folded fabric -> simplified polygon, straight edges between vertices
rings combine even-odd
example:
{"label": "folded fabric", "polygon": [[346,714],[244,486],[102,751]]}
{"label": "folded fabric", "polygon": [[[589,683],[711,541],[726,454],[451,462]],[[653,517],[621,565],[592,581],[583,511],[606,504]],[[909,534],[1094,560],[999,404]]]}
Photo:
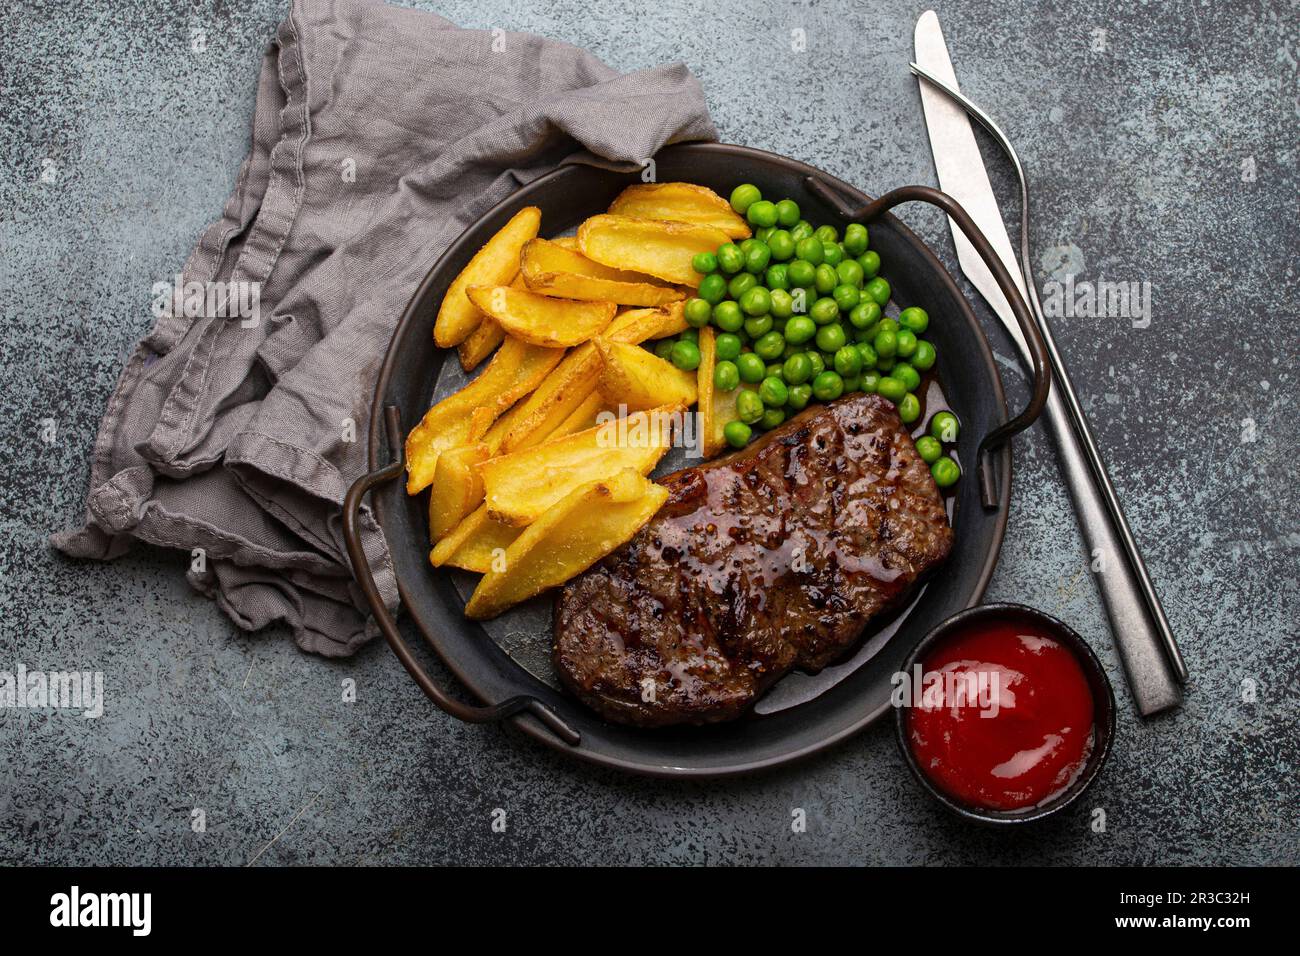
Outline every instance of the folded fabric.
{"label": "folded fabric", "polygon": [[[283,620],[303,649],[331,656],[347,655],[376,633],[351,574],[341,534],[341,504],[347,488],[365,469],[370,400],[382,356],[404,306],[432,263],[463,229],[512,191],[567,160],[632,168],[670,142],[715,138],[699,84],[681,63],[622,75],[572,45],[519,33],[463,30],[432,14],[361,0],[296,0],[263,63],[254,115],[252,148],[220,219],[206,230],[177,278],[157,287],[157,325],[137,347],[113,392],[94,448],[85,527],[53,536],[54,545],[72,556],[101,559],[119,557],[135,539],[191,552],[189,580],[247,630]],[[399,599],[383,537],[367,510],[362,519],[364,545],[385,600],[394,611]]]}

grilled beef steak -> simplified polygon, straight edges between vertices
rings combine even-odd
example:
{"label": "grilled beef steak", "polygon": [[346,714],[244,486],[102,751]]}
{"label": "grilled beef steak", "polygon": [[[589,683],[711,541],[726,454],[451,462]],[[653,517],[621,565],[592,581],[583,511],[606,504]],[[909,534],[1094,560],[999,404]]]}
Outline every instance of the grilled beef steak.
{"label": "grilled beef steak", "polygon": [[901,602],[919,578],[948,555],[953,540],[942,498],[891,403],[877,396],[859,394],[807,410],[736,454],[662,478],[671,495],[659,513],[628,543],[567,584],[555,604],[554,663],[563,682],[578,697],[610,720],[646,726],[724,721],[741,715],[770,685],[793,668],[816,671],[846,654],[874,615]]}

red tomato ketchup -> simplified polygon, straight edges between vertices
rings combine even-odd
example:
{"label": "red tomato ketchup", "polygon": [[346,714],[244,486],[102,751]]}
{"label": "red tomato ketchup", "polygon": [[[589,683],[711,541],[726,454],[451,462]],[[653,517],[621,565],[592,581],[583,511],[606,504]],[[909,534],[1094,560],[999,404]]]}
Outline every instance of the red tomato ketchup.
{"label": "red tomato ketchup", "polygon": [[1094,703],[1086,675],[1074,653],[1030,620],[975,621],[941,641],[922,661],[923,684],[907,718],[908,742],[920,768],[940,790],[960,802],[980,809],[1011,810],[1037,806],[1067,788],[1082,772],[1094,743]]}

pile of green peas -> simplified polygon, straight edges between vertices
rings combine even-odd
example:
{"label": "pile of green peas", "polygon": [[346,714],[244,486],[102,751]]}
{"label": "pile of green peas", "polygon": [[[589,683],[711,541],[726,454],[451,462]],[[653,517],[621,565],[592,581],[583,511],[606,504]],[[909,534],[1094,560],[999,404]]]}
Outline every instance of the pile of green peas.
{"label": "pile of green peas", "polygon": [[[938,356],[932,343],[922,337],[929,325],[929,315],[919,307],[904,308],[895,319],[883,314],[892,294],[889,282],[880,275],[881,260],[870,248],[866,225],[849,223],[842,238],[832,225],[812,226],[794,200],[767,201],[756,186],[742,183],[731,192],[730,206],[754,228],[753,236],[738,244],[729,242],[694,257],[692,266],[702,276],[696,296],[685,302],[684,312],[689,328],[678,336],[658,341],[655,353],[683,370],[696,370],[701,362],[697,330],[712,325],[715,330],[714,388],[727,393],[747,385],[735,398],[737,418],[724,426],[724,437],[733,448],[743,448],[757,432],[773,429],[812,402],[829,402],[851,392],[877,393],[895,403],[900,419],[909,426],[921,416],[921,404],[915,390]],[[956,461],[945,456],[930,425],[937,452],[927,443],[923,455],[940,487],[951,486],[961,475]]]}

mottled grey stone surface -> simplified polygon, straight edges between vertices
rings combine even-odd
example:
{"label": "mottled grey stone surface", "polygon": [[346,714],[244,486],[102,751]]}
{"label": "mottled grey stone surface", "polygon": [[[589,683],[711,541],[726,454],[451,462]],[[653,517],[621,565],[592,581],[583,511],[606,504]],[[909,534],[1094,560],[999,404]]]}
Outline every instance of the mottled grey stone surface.
{"label": "mottled grey stone surface", "polygon": [[[569,763],[507,730],[462,725],[434,711],[381,644],[344,663],[303,656],[283,633],[242,634],[184,582],[182,555],[142,551],[110,565],[69,563],[46,548],[47,533],[78,521],[95,427],[124,356],[149,326],[150,285],[172,275],[228,193],[245,150],[260,54],[282,12],[279,2],[173,4],[159,0],[5,6],[0,184],[0,413],[5,439],[0,449],[0,666],[104,671],[105,717],[0,710],[0,861],[38,863],[628,863],[1300,862],[1298,757],[1296,412],[1300,319],[1297,297],[1297,3],[942,3],[938,6],[963,89],[992,111],[1014,138],[1033,177],[1040,280],[1072,268],[1082,278],[1151,282],[1151,326],[1115,319],[1062,319],[1055,326],[1194,676],[1181,713],[1143,724],[1132,713],[1051,452],[1037,433],[1017,443],[1013,517],[990,598],[1024,601],[1064,617],[1095,644],[1113,675],[1122,704],[1114,757],[1087,805],[1035,833],[977,833],[943,816],[908,779],[888,729],[879,726],[820,758],[751,780],[683,785],[631,779]],[[700,75],[722,137],[808,160],[873,192],[934,178],[916,90],[906,70],[918,6],[899,3],[614,3],[463,0],[429,5],[462,25],[534,31],[585,46],[621,70],[682,58]],[[956,269],[946,229],[937,216],[910,208],[902,215]],[[1011,384],[1010,346],[988,326]],[[788,53],[791,29],[806,30],[807,53]],[[790,833],[793,807],[807,810],[807,833]],[[342,679],[357,680],[357,703],[341,703]],[[506,833],[490,829],[495,807],[508,810]],[[1092,807],[1106,810],[1105,832],[1090,829]],[[193,809],[206,811],[206,833],[191,831]],[[206,51],[192,51],[191,29],[204,31]]]}

